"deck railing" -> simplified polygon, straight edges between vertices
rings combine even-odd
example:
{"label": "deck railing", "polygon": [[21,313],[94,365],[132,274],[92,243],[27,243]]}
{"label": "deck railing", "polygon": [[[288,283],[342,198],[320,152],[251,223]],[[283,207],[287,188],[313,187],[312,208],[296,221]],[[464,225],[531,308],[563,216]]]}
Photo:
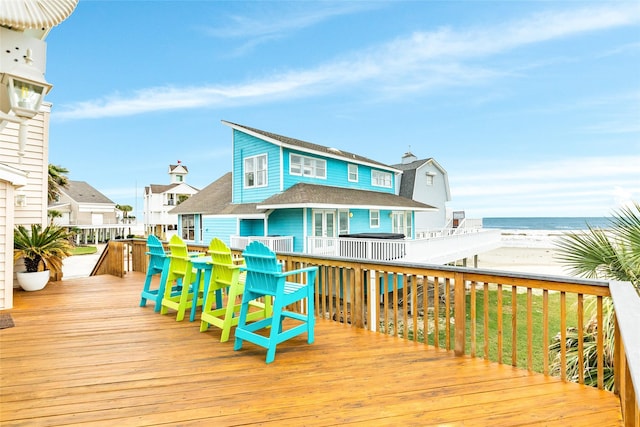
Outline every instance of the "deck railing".
{"label": "deck railing", "polygon": [[[312,265],[319,267],[315,296],[316,316],[331,319],[346,326],[363,328],[452,351],[459,356],[479,357],[547,375],[556,375],[568,382],[567,366],[577,358],[577,382],[605,388],[606,373],[613,368],[616,392],[620,397],[625,426],[640,426],[638,404],[640,379],[640,298],[631,284],[560,277],[401,262],[367,261],[351,261],[336,257],[279,253],[278,258],[284,263],[287,270]],[[145,241],[110,241],[108,251],[101,263],[111,266],[103,272],[117,276],[131,270],[144,272],[146,268]],[[606,353],[605,334],[608,308],[613,310],[616,328],[613,357]],[[586,359],[582,357],[584,345],[592,345],[594,358]],[[556,342],[557,351],[553,359],[549,356],[549,345]],[[206,246],[190,245],[190,251],[206,251]],[[592,342],[585,344],[587,336],[592,337]],[[121,273],[116,272],[119,263]],[[577,350],[571,346],[577,342]]]}
{"label": "deck railing", "polygon": [[234,248],[244,248],[253,241],[259,241],[264,244],[273,251],[278,252],[293,252],[293,236],[230,236],[230,246]]}
{"label": "deck railing", "polygon": [[387,239],[332,237],[307,237],[307,246],[305,252],[312,255],[338,257],[354,260],[395,261],[436,263],[436,264],[453,262],[498,247],[501,239],[500,230],[468,230],[464,233],[454,234],[455,229],[448,229],[421,239]]}

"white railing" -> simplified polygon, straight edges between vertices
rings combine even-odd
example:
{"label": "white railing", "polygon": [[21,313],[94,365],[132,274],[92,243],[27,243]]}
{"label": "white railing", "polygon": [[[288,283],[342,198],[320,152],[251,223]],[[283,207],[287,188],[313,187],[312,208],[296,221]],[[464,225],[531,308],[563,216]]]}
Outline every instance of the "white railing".
{"label": "white railing", "polygon": [[375,261],[392,261],[397,260],[440,264],[444,264],[466,258],[499,247],[501,240],[500,230],[476,230],[458,235],[446,231],[434,237],[414,240],[400,239],[371,239],[347,238],[307,237],[306,254],[341,257],[348,259],[355,259]]}
{"label": "white railing", "polygon": [[244,250],[245,247],[254,241],[259,241],[275,252],[293,252],[293,236],[230,236],[230,247],[236,249]]}
{"label": "white railing", "polygon": [[306,252],[310,254],[341,257],[349,259],[365,259],[379,261],[385,261],[401,259],[406,256],[406,245],[408,241],[403,239],[374,239],[337,237],[333,238],[321,237],[307,237],[307,248]]}

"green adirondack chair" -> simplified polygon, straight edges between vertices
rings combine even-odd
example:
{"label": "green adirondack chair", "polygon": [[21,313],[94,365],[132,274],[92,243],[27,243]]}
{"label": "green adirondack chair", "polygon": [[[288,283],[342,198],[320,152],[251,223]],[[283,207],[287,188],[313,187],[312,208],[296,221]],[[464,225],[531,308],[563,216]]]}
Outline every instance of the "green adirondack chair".
{"label": "green adirondack chair", "polygon": [[[191,261],[186,244],[179,236],[173,235],[169,242],[170,253],[168,256],[170,260],[164,295],[161,305],[161,314],[168,314],[168,309],[177,310],[176,321],[181,321],[184,319],[185,311],[194,304],[202,304],[202,298],[200,294],[201,283],[192,283],[194,278],[192,274],[193,267]],[[179,295],[172,295],[171,290],[174,284],[182,284],[182,289]]]}
{"label": "green adirondack chair", "polygon": [[[244,291],[244,278],[245,274],[241,272],[241,266],[233,258],[230,248],[218,238],[211,239],[208,253],[212,256],[213,269],[208,291],[205,297],[205,303],[201,317],[200,331],[205,332],[210,324],[222,330],[220,342],[227,342],[230,335],[231,327],[238,325],[238,317],[241,306],[241,298]],[[252,310],[247,314],[246,321],[252,321],[267,317],[271,314],[271,299],[267,298],[263,301],[251,301]],[[227,297],[226,305],[217,309],[216,290],[225,290]]]}

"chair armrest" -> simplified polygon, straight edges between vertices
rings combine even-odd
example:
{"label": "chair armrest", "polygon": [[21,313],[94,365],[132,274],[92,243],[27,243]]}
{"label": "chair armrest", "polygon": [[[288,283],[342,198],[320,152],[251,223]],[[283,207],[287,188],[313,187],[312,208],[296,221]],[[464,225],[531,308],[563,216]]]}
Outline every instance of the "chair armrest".
{"label": "chair armrest", "polygon": [[299,269],[278,273],[277,275],[281,277],[286,277],[292,275],[298,274],[305,273],[317,272],[318,268],[318,267],[314,266],[312,267],[307,267]]}

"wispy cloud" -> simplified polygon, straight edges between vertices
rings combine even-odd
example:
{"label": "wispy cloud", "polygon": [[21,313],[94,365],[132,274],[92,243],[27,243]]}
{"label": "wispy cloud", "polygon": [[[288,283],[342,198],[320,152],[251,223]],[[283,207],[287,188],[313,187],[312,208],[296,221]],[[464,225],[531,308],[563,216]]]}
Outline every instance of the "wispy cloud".
{"label": "wispy cloud", "polygon": [[[115,95],[59,107],[61,111],[54,114],[57,120],[126,116],[152,112],[270,102],[274,100],[338,92],[343,87],[375,82],[375,87],[382,93],[395,93],[423,91],[450,85],[472,85],[500,76],[502,71],[475,64],[478,60],[532,44],[578,35],[583,33],[636,24],[640,21],[640,5],[626,5],[622,7],[606,7],[537,14],[525,19],[491,27],[462,30],[443,28],[433,31],[418,32],[363,51],[350,54],[311,69],[300,69],[272,75],[258,80],[242,82],[232,85],[211,85],[207,87],[158,87],[139,90],[129,95]],[[245,25],[237,33],[237,37],[253,33],[257,36],[270,36],[317,22],[345,10],[329,10],[304,16],[292,22],[276,22],[249,30],[252,25]],[[229,31],[228,36],[235,35]]]}
{"label": "wispy cloud", "polygon": [[485,169],[499,170],[499,172],[483,174],[480,179],[478,174],[469,175],[457,174],[452,175],[453,203],[459,206],[472,206],[484,216],[501,216],[500,210],[496,206],[509,206],[510,212],[519,212],[529,215],[561,216],[569,212],[580,212],[580,205],[589,206],[585,211],[594,212],[593,206],[600,206],[600,215],[608,215],[611,210],[626,204],[631,200],[640,200],[640,172],[637,167],[640,161],[640,156],[612,156],[608,157],[573,158],[560,161],[554,161],[529,164],[516,164],[512,162],[507,166],[488,165]]}

